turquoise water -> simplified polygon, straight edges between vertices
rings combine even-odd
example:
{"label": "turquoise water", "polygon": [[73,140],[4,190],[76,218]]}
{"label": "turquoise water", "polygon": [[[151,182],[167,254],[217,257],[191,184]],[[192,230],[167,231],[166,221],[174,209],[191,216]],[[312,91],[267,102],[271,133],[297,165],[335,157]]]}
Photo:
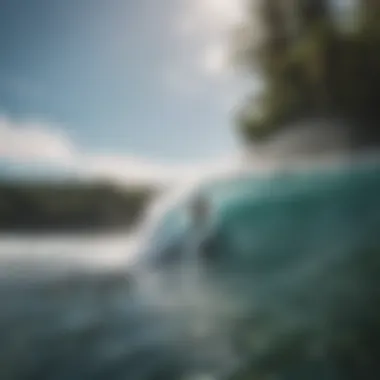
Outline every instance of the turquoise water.
{"label": "turquoise water", "polygon": [[[376,161],[315,167],[311,170],[298,170],[261,175],[241,175],[213,182],[197,190],[207,196],[213,206],[211,243],[205,264],[200,266],[203,278],[196,283],[198,302],[203,304],[203,312],[208,315],[228,342],[239,347],[242,361],[256,362],[259,369],[262,363],[279,361],[267,370],[279,376],[290,363],[282,364],[281,356],[287,357],[286,351],[295,351],[301,363],[311,361],[325,374],[319,378],[335,373],[334,378],[344,378],[335,358],[340,349],[348,357],[358,350],[366,357],[367,373],[378,353],[364,344],[359,348],[355,342],[370,331],[376,336],[378,326],[367,328],[377,321],[379,314],[376,308],[380,295],[380,237],[380,168]],[[180,206],[168,210],[167,225],[164,217],[160,228],[166,227],[166,244],[174,246],[179,258],[185,249],[190,227],[180,223],[187,209]],[[165,288],[165,293],[175,298],[178,293],[176,276]],[[363,365],[351,360],[361,371],[354,376],[363,376]],[[172,274],[173,268],[165,274],[165,279]],[[344,367],[352,368],[346,361]]]}
{"label": "turquoise water", "polygon": [[[0,281],[0,379],[115,380],[183,379],[200,374],[209,374],[222,379],[241,369],[238,379],[252,378],[253,372],[278,379],[378,379],[380,372],[377,364],[379,327],[380,275],[380,167],[376,162],[330,167],[261,176],[232,177],[219,183],[206,184],[202,189],[211,199],[214,209],[209,243],[200,253],[196,282],[190,293],[181,291],[182,268],[181,257],[188,241],[189,229],[183,219],[183,207],[169,208],[144,248],[157,259],[171,246],[179,266],[152,265],[137,277],[131,276],[134,266],[119,259],[111,269],[110,258],[122,255],[123,245],[117,236],[103,242],[87,237],[89,243],[60,241],[58,250],[45,236],[33,245],[24,237],[1,237],[0,242],[0,258],[14,256],[12,265],[2,265]],[[63,268],[62,257],[82,257],[86,251],[86,260],[65,265],[64,273],[48,263],[54,255],[60,258],[58,267]],[[35,255],[34,266],[26,265],[28,252],[22,255],[16,252],[29,249]],[[165,215],[170,215],[167,225]],[[92,265],[97,259],[100,265]]]}

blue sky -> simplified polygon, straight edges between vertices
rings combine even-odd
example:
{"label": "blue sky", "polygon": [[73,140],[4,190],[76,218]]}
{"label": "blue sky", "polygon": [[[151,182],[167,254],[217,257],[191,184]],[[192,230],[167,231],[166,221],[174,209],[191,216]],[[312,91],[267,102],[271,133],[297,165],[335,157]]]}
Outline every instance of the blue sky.
{"label": "blue sky", "polygon": [[139,180],[183,174],[187,170],[196,170],[211,163],[218,163],[235,154],[237,146],[232,124],[232,111],[242,92],[242,87],[229,64],[228,39],[237,23],[241,22],[242,10],[239,1],[217,0],[0,0],[0,172],[8,174],[31,175],[35,173],[75,173],[81,176],[108,176],[125,180]]}

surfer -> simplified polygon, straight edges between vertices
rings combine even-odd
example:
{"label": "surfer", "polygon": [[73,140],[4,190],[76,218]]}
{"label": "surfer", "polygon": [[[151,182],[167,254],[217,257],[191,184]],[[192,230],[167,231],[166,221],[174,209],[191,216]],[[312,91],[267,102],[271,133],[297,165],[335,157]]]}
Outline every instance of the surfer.
{"label": "surfer", "polygon": [[207,197],[199,194],[193,198],[192,202],[190,206],[190,220],[191,226],[190,228],[193,242],[196,246],[196,250],[199,256],[203,258],[208,258],[211,256],[212,250],[214,234],[213,212],[212,211],[211,203]]}

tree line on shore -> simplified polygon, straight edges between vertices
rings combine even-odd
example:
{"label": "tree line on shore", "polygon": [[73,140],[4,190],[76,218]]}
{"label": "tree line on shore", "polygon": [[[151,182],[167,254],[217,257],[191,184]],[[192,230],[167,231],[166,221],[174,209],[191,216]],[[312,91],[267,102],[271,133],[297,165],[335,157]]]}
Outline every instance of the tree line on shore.
{"label": "tree line on shore", "polygon": [[0,183],[0,230],[42,230],[46,231],[65,230],[78,230],[109,229],[123,227],[130,227],[139,221],[143,210],[154,193],[153,189],[143,187],[135,188],[126,188],[108,183],[91,183],[69,182],[55,183],[4,181]]}

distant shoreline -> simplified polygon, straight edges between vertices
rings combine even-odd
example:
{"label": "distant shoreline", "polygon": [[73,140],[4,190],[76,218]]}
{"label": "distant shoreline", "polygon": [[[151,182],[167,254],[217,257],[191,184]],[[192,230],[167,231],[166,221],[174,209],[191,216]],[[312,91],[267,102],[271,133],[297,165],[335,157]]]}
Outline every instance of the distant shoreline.
{"label": "distant shoreline", "polygon": [[62,183],[22,182],[8,182],[0,181],[0,234],[16,234],[45,235],[82,233],[89,234],[109,233],[116,231],[127,232],[138,224],[142,216],[143,211],[154,194],[154,190],[147,188],[136,189],[120,187],[109,183],[88,183],[84,184],[69,182]]}
{"label": "distant shoreline", "polygon": [[93,235],[104,234],[121,234],[119,233],[127,234],[131,233],[135,229],[136,225],[121,225],[117,226],[87,226],[79,227],[75,226],[69,227],[53,227],[49,228],[41,227],[0,227],[0,237],[3,235],[47,235],[61,235],[72,234],[77,235],[89,234]]}

